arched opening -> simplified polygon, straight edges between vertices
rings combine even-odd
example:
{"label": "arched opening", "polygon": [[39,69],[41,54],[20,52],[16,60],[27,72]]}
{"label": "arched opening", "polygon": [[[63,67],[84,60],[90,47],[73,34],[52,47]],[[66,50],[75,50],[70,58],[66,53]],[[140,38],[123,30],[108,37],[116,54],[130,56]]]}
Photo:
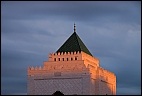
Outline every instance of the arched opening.
{"label": "arched opening", "polygon": [[52,94],[53,95],[64,95],[62,92],[58,91],[57,91]]}

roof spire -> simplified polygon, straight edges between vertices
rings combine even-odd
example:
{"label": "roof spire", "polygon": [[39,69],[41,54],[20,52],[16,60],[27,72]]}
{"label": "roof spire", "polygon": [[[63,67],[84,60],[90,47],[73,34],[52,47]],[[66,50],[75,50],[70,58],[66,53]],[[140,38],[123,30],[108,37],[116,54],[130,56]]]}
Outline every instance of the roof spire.
{"label": "roof spire", "polygon": [[76,32],[76,26],[74,22],[74,32]]}
{"label": "roof spire", "polygon": [[92,56],[93,56],[82,41],[75,31],[74,29],[74,32],[72,34],[65,42],[56,52],[57,53],[62,53],[63,51],[63,54],[70,52],[79,52],[77,51],[81,52],[82,51]]}

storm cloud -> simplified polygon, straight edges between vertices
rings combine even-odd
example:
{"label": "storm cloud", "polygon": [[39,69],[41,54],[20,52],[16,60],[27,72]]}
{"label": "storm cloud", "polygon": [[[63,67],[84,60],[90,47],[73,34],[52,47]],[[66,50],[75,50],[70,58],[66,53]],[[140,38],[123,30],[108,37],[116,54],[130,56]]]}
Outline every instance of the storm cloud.
{"label": "storm cloud", "polygon": [[1,94],[26,94],[27,90],[27,66],[42,66],[44,61],[48,60],[48,54],[52,52],[56,52],[57,50],[73,32],[73,25],[75,21],[77,28],[77,33],[93,55],[95,57],[99,58],[101,66],[115,73],[117,77],[117,94],[141,94],[141,30],[141,1],[77,1],[2,1],[1,8],[1,73]]}

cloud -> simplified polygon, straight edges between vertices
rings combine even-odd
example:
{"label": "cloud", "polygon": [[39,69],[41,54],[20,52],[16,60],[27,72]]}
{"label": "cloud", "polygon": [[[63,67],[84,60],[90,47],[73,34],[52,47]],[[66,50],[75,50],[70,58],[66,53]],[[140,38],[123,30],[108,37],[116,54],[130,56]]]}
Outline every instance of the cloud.
{"label": "cloud", "polygon": [[[2,2],[2,17],[8,19],[29,19],[43,19],[43,20],[48,18],[53,19],[53,18],[57,20],[59,18],[63,20],[85,21],[89,22],[93,20],[97,21],[98,20],[105,19],[110,20],[114,22],[116,21],[117,23],[120,19],[122,23],[123,22],[139,22],[140,25],[140,23],[139,18],[140,20],[140,12],[141,12],[140,8],[140,4],[134,1],[128,2],[111,2],[113,1],[107,2],[99,2],[89,1],[91,2],[84,1],[80,1],[76,2],[72,1],[52,2],[53,1],[47,2],[40,1],[36,2],[28,2],[28,3],[24,1],[22,2],[14,1],[16,2]],[[119,15],[122,14],[124,15]]]}

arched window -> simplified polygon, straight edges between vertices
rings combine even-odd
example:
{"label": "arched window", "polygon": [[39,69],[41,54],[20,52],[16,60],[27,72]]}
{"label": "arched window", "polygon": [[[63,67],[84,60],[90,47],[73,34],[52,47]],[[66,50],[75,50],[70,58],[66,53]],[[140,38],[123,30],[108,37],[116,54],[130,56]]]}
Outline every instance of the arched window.
{"label": "arched window", "polygon": [[55,92],[51,95],[60,95],[58,96],[63,95],[64,95],[62,92],[58,91]]}
{"label": "arched window", "polygon": [[54,58],[54,61],[56,61],[56,58]]}
{"label": "arched window", "polygon": [[67,60],[68,62],[68,57]]}

